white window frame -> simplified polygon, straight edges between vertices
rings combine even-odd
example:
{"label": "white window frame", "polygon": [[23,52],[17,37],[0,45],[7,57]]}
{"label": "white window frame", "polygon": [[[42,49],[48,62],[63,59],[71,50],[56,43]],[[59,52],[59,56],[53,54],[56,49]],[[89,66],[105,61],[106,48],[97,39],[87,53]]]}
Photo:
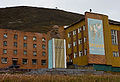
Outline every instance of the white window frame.
{"label": "white window frame", "polygon": [[84,43],[85,43],[87,39],[86,38],[85,36],[84,38]]}
{"label": "white window frame", "polygon": [[7,54],[7,49],[3,49],[3,54]]}
{"label": "white window frame", "polygon": [[[22,64],[26,65],[28,63],[28,59],[22,59],[22,60]],[[27,62],[24,62],[23,60],[27,60]]]}
{"label": "white window frame", "polygon": [[75,59],[77,57],[77,53],[75,51],[74,56]]}
{"label": "white window frame", "polygon": [[78,29],[78,33],[80,33],[82,30],[80,26]]}
{"label": "white window frame", "polygon": [[36,41],[37,39],[37,37],[35,35],[33,38],[33,41]]}
{"label": "white window frame", "polygon": [[83,52],[81,51],[79,51],[79,57],[83,55]]}
{"label": "white window frame", "polygon": [[77,44],[77,42],[75,40],[73,43],[73,46],[76,46]]}
{"label": "white window frame", "polygon": [[85,25],[83,25],[83,31],[87,30],[86,29]]}
{"label": "white window frame", "polygon": [[42,41],[43,42],[47,41],[46,40],[43,36]]}
{"label": "white window frame", "polygon": [[72,44],[70,42],[68,45],[68,48],[71,48]]}
{"label": "white window frame", "polygon": [[111,34],[112,44],[117,45],[118,45],[118,41],[117,34],[117,30],[111,30]]}
{"label": "white window frame", "polygon": [[33,51],[33,56],[37,56],[37,51]]}
{"label": "white window frame", "polygon": [[119,57],[119,52],[113,51],[113,57]]}
{"label": "white window frame", "polygon": [[78,42],[78,44],[82,44],[82,39],[79,39]]}
{"label": "white window frame", "polygon": [[25,37],[22,39],[27,40],[27,36],[23,36]]}
{"label": "white window frame", "polygon": [[4,33],[3,37],[4,35],[4,38],[7,38],[7,33]]}
{"label": "white window frame", "polygon": [[71,32],[68,33],[68,38],[71,37]]}
{"label": "white window frame", "polygon": [[73,35],[76,35],[76,30],[74,30],[73,33]]}
{"label": "white window frame", "polygon": [[84,55],[87,55],[87,49],[84,50]]}
{"label": "white window frame", "polygon": [[7,64],[7,58],[3,58],[2,56],[1,61],[1,63],[6,64]]}

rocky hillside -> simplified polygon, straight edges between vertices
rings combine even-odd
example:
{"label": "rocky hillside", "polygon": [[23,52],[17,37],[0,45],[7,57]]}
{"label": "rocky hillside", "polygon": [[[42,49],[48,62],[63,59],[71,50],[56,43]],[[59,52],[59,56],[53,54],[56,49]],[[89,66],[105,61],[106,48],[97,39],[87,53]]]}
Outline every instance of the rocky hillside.
{"label": "rocky hillside", "polygon": [[63,26],[65,25],[69,25],[83,18],[84,16],[85,15],[69,12],[57,9],[40,8],[36,7],[20,6],[17,7],[12,7],[4,8],[0,8],[0,28],[3,28],[12,29],[25,31],[40,32],[46,32],[51,29],[52,26],[55,25]]}

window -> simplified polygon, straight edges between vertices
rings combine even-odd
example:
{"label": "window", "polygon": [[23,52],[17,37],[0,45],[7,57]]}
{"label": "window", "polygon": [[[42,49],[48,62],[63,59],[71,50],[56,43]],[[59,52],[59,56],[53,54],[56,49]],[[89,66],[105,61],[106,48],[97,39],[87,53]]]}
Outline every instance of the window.
{"label": "window", "polygon": [[3,54],[7,54],[7,49],[3,49]]}
{"label": "window", "polygon": [[77,57],[77,53],[75,51],[74,56],[75,59]]}
{"label": "window", "polygon": [[38,40],[37,39],[34,35],[33,40],[34,41]]}
{"label": "window", "polygon": [[118,44],[117,35],[117,30],[111,30],[112,43],[113,44]]}
{"label": "window", "polygon": [[7,62],[7,58],[1,58],[1,63],[6,64]]}
{"label": "window", "polygon": [[42,56],[45,56],[47,54],[44,52],[42,52]]}
{"label": "window", "polygon": [[76,35],[76,30],[74,30],[73,33],[73,35]]}
{"label": "window", "polygon": [[33,44],[33,48],[37,48],[37,45],[35,44]]}
{"label": "window", "polygon": [[37,56],[37,51],[33,51],[33,56]]}
{"label": "window", "polygon": [[41,60],[41,65],[46,65],[46,60]]}
{"label": "window", "polygon": [[84,50],[84,55],[87,55],[87,49]]}
{"label": "window", "polygon": [[26,59],[22,59],[22,63],[25,64],[29,63],[28,62],[28,60]]}
{"label": "window", "polygon": [[47,41],[46,40],[43,36],[42,41],[43,42]]}
{"label": "window", "polygon": [[79,56],[82,56],[83,55],[81,50],[80,52],[79,50]]}
{"label": "window", "polygon": [[43,43],[42,48],[43,49],[45,49],[45,45]]}
{"label": "window", "polygon": [[71,37],[71,32],[68,33],[68,38]]}
{"label": "window", "polygon": [[17,42],[14,42],[14,46],[17,47]]}
{"label": "window", "polygon": [[14,39],[17,39],[18,37],[18,35],[16,34],[14,34]]}
{"label": "window", "polygon": [[68,45],[68,48],[71,48],[72,44],[70,42]]}
{"label": "window", "polygon": [[115,52],[114,50],[113,55],[115,57],[119,57],[119,52]]}
{"label": "window", "polygon": [[82,32],[81,31],[81,27],[79,28],[78,29],[78,33]]}
{"label": "window", "polygon": [[37,64],[37,59],[32,59],[32,64],[35,65]]}
{"label": "window", "polygon": [[83,31],[85,31],[85,24],[83,27]]}
{"label": "window", "polygon": [[27,47],[27,43],[24,43],[24,47]]}
{"label": "window", "polygon": [[73,46],[76,46],[78,44],[75,42],[77,41],[73,42]]}
{"label": "window", "polygon": [[17,50],[13,50],[13,54],[17,55],[15,54],[17,54]]}
{"label": "window", "polygon": [[7,46],[7,41],[3,41],[3,46]]}
{"label": "window", "polygon": [[86,42],[86,37],[84,37],[84,42]]}
{"label": "window", "polygon": [[27,40],[27,36],[24,36],[24,40]]}
{"label": "window", "polygon": [[25,49],[24,51],[24,55],[27,55],[27,51]]}
{"label": "window", "polygon": [[7,38],[7,33],[4,33],[3,37],[4,35],[4,38]]}
{"label": "window", "polygon": [[78,44],[82,44],[82,39],[79,39],[78,42]]}

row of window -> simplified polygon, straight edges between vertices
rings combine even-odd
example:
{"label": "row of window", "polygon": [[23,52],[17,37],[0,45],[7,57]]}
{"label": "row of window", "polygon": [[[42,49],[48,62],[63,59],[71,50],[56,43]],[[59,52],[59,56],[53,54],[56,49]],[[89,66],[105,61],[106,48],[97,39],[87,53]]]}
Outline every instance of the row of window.
{"label": "row of window", "polygon": [[[7,35],[7,33],[4,33],[3,37],[5,38],[9,37]],[[16,34],[14,34],[14,39],[18,39],[18,35]],[[35,36],[33,36],[33,41],[36,41],[37,39],[37,37]],[[24,35],[23,40],[27,40],[27,36],[25,36]],[[47,40],[43,37],[42,40],[44,42]]]}
{"label": "row of window", "polygon": [[[7,41],[3,41],[3,46],[7,46]],[[37,48],[37,44],[33,44],[33,48]],[[26,47],[27,47],[27,43],[23,43],[23,46]],[[14,46],[17,47],[17,42],[14,42]],[[43,43],[42,48],[45,49],[45,44],[44,45]]]}
{"label": "row of window", "polygon": [[[3,57],[2,59],[1,57],[1,63],[3,64],[7,64],[8,63],[8,59]],[[28,59],[22,59],[22,64],[28,64]],[[32,59],[32,63],[33,65],[37,65],[37,59]],[[41,65],[46,65],[46,60],[41,60]]]}
{"label": "row of window", "polygon": [[[117,45],[118,44],[117,31],[118,30],[111,30],[112,43],[113,44]],[[78,29],[78,33],[82,32],[81,31],[81,27],[79,28]],[[74,30],[73,33],[73,35],[76,35],[76,30]],[[69,32],[68,35],[68,37],[71,37],[71,32]],[[85,26],[83,26],[83,30],[85,30]]]}
{"label": "row of window", "polygon": [[[81,27],[78,28],[78,32],[79,34],[82,30],[83,27],[83,31],[85,31],[85,26],[82,27]],[[71,32],[68,33],[68,38],[71,37]],[[74,30],[73,33],[73,35],[76,35],[76,30]]]}
{"label": "row of window", "polygon": [[[79,51],[79,57],[82,56],[83,56],[83,51]],[[84,55],[87,55],[87,49],[84,50]],[[76,58],[77,57],[77,53],[75,52],[74,54],[74,58]]]}
{"label": "row of window", "polygon": [[[78,42],[78,44],[82,44],[82,39],[79,39]],[[77,46],[77,41],[74,41],[73,44],[73,46]],[[70,42],[68,45],[68,48],[71,48],[72,44]],[[84,43],[87,41],[85,36],[83,40],[84,40]]]}
{"label": "row of window", "polygon": [[[3,49],[3,54],[7,54],[7,49]],[[37,51],[33,51],[33,56],[37,56]],[[13,50],[13,54],[17,55],[17,50]],[[24,55],[27,55],[27,51],[25,49],[23,52]],[[47,55],[46,54],[43,50],[42,55],[43,56]]]}

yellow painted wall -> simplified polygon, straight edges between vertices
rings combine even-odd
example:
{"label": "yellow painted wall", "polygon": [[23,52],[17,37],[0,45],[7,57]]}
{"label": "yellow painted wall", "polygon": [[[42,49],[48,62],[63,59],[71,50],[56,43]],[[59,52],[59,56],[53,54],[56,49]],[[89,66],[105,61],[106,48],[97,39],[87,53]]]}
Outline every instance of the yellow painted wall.
{"label": "yellow painted wall", "polygon": [[[118,45],[113,45],[112,43],[111,34],[110,32],[110,37],[108,42],[109,42],[111,50],[110,52],[112,52],[108,55],[111,56],[111,59],[106,60],[109,61],[107,60],[111,61],[111,65],[115,67],[120,67],[120,57],[113,57],[113,51],[120,51],[118,49]],[[119,30],[120,32],[120,26],[114,25],[109,25],[110,31],[111,33],[111,30]]]}
{"label": "yellow painted wall", "polygon": [[[69,39],[68,37],[68,33],[77,29],[83,26],[84,24],[85,26],[85,20],[82,21],[70,27],[65,30],[66,38],[66,50],[67,48],[66,52],[67,50],[67,55],[72,53],[71,51],[71,48],[68,48],[68,43],[71,43],[72,42],[70,37]],[[82,65],[87,65],[88,64],[87,57],[88,56],[79,56],[81,57],[78,56],[77,58],[73,58],[73,64]],[[82,32],[78,33],[78,39],[82,38],[81,37],[81,33]],[[79,47],[79,51],[82,51],[82,46],[80,43]],[[76,52],[77,52],[77,46],[74,46],[74,52],[73,53]],[[76,41],[76,35],[73,35],[73,41]],[[85,42],[84,47],[85,45],[85,49],[87,49],[87,46]],[[84,31],[84,36],[86,36],[86,31]],[[79,54],[78,53],[78,55],[79,55]]]}
{"label": "yellow painted wall", "polygon": [[[103,14],[101,19],[103,20],[103,26],[104,40],[105,55],[105,61],[104,61],[106,65],[112,65],[114,67],[120,67],[120,57],[113,57],[113,51],[118,51],[118,45],[113,45],[112,43],[111,34],[111,30],[120,30],[120,26],[114,25],[109,24],[108,16],[104,15]],[[67,51],[67,55],[70,54],[71,54],[71,49],[69,48],[68,50],[68,43],[71,42],[71,38],[67,38],[69,37],[67,36],[69,32],[74,31],[72,30],[78,29],[78,28],[83,26],[84,24],[85,26],[85,20],[82,21],[72,26],[65,30],[66,36],[66,40],[67,44],[66,45]],[[82,57],[73,58],[73,64],[82,65],[87,65],[88,63],[88,56],[80,56]],[[86,48],[88,47],[86,43],[84,43],[84,49],[88,49]],[[79,45],[79,51],[83,50],[82,49],[82,45]],[[84,31],[84,36],[87,36],[87,31]],[[77,48],[75,46],[74,48],[74,52],[77,52]],[[78,39],[82,38],[81,37],[81,33],[79,33],[78,36],[79,38]],[[77,40],[76,39],[76,37],[74,34],[73,39],[74,37],[73,41]]]}
{"label": "yellow painted wall", "polygon": [[81,56],[79,57],[78,57],[74,59],[73,60],[73,64],[82,65],[87,65],[88,63],[87,56]]}

